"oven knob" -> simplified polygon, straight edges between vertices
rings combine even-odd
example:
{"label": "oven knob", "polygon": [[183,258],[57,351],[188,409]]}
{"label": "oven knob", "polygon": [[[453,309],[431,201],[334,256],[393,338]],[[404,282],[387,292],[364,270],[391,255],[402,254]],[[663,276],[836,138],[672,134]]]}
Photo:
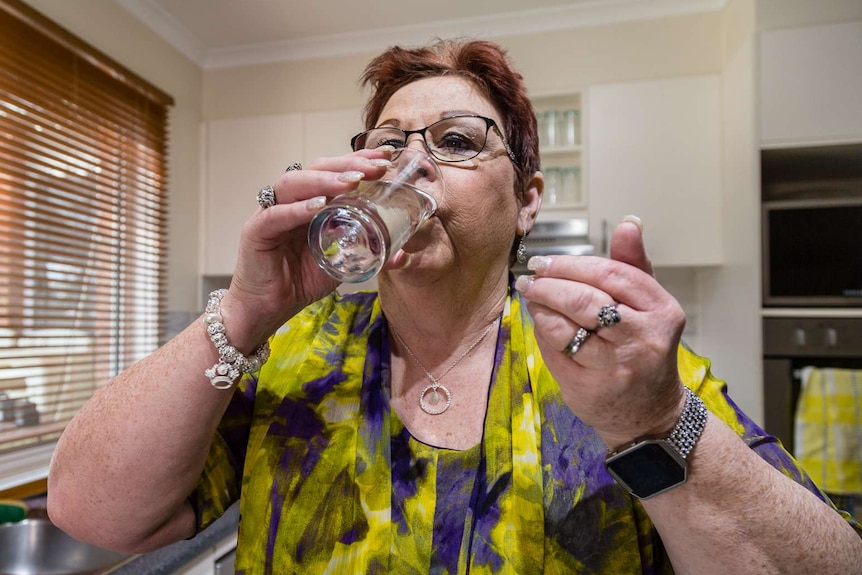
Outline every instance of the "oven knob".
{"label": "oven knob", "polygon": [[836,329],[831,327],[825,329],[825,343],[827,347],[834,347],[838,345],[838,335]]}
{"label": "oven knob", "polygon": [[794,341],[797,347],[804,347],[806,344],[806,334],[803,328],[795,328],[794,331]]}

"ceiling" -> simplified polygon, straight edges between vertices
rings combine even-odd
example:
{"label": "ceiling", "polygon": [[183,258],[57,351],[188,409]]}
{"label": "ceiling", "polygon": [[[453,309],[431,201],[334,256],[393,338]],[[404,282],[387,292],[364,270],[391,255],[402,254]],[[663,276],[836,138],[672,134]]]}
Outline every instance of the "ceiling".
{"label": "ceiling", "polygon": [[728,0],[532,0],[528,3],[523,0],[372,0],[363,2],[338,0],[115,0],[173,46],[204,68],[217,68],[278,61],[331,57],[380,50],[392,44],[417,45],[437,37],[465,36],[491,38],[719,10]]}

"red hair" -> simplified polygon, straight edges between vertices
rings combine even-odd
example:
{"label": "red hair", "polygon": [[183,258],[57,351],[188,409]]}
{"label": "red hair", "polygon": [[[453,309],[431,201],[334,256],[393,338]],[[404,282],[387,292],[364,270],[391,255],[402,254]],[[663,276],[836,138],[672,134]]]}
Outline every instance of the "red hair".
{"label": "red hair", "polygon": [[429,46],[412,49],[407,49],[396,46],[388,49],[369,63],[361,78],[362,86],[371,86],[372,94],[364,109],[364,122],[367,130],[374,127],[385,105],[395,92],[406,85],[424,78],[452,75],[464,78],[473,83],[502,114],[503,131],[516,159],[515,165],[518,183],[517,193],[519,197],[531,177],[540,167],[536,120],[534,111],[521,74],[514,69],[506,51],[494,42],[474,40],[438,40]]}

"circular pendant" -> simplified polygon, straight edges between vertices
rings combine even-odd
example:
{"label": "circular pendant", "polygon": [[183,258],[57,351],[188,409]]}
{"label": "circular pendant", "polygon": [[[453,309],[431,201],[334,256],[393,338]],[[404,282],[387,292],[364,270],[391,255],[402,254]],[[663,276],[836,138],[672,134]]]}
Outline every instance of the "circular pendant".
{"label": "circular pendant", "polygon": [[[435,415],[443,413],[450,407],[452,398],[450,391],[444,386],[439,384],[435,385],[433,384],[425,387],[420,393],[419,402],[421,409],[425,412],[431,415]],[[444,399],[446,400],[441,406],[437,407]]]}

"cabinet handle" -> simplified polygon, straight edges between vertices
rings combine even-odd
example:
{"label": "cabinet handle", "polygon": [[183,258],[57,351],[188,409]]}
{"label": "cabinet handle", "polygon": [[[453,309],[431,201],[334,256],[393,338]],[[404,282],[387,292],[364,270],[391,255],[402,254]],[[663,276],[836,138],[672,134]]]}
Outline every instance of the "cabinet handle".
{"label": "cabinet handle", "polygon": [[796,328],[794,331],[794,341],[797,347],[804,347],[806,344],[806,335],[805,331],[801,328]]}

